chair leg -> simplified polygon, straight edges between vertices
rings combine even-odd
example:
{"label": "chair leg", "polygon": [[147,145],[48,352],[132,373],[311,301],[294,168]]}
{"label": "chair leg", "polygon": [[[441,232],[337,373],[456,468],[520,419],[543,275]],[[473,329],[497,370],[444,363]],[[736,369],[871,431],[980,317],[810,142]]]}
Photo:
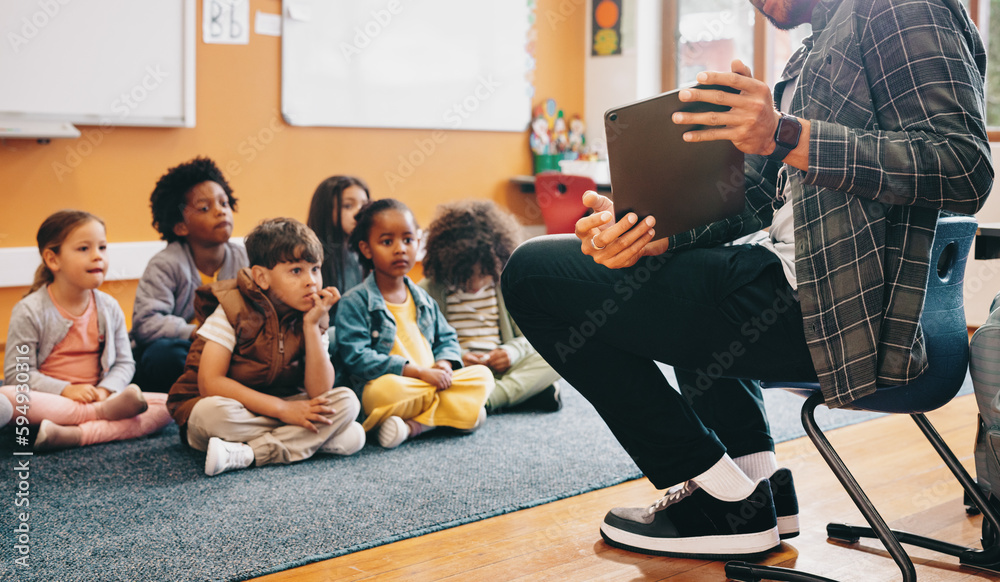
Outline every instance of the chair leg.
{"label": "chair leg", "polygon": [[778,567],[764,566],[742,562],[730,561],[725,566],[725,572],[728,579],[746,582],[759,582],[763,580],[772,580],[782,582],[839,582],[832,579],[798,571],[793,569]]}
{"label": "chair leg", "polygon": [[[819,452],[870,525],[873,532],[881,541],[900,569],[903,582],[916,582],[916,573],[912,561],[906,553],[897,539],[827,439],[815,420],[815,408],[823,402],[822,393],[815,393],[807,399],[802,409],[801,416],[803,426]],[[782,568],[763,567],[740,563],[731,563],[727,565],[727,576],[732,565],[734,574],[731,578],[748,582],[757,582],[764,579],[794,582],[805,580],[826,582],[830,579]],[[737,576],[744,572],[748,573],[751,577],[741,578]]]}
{"label": "chair leg", "polygon": [[[1000,532],[1000,513],[995,504],[989,501],[923,413],[910,415],[963,487],[966,499],[971,501],[976,509],[983,514],[984,532],[991,526],[993,532]],[[945,542],[924,536],[893,530],[894,536],[903,543],[917,546],[960,558],[960,564],[1000,572],[1000,535],[983,535],[983,549],[976,549]],[[828,537],[851,542],[856,541],[861,537],[874,537],[871,529],[840,524],[828,524]]]}

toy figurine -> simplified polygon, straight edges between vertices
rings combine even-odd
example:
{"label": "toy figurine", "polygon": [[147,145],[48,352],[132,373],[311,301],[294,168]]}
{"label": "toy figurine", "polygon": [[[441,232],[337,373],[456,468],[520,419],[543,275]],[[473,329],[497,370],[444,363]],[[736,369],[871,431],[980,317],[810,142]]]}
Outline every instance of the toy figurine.
{"label": "toy figurine", "polygon": [[542,114],[547,122],[548,129],[551,131],[554,127],[556,116],[558,111],[557,109],[555,99],[549,98],[544,103]]}
{"label": "toy figurine", "polygon": [[561,153],[568,151],[570,152],[568,131],[565,119],[561,110],[560,110],[554,122],[552,134],[552,141],[555,148],[556,152]]}
{"label": "toy figurine", "polygon": [[574,115],[570,122],[568,139],[569,149],[574,152],[581,153],[586,142],[584,133],[585,129],[585,124],[579,115]]}
{"label": "toy figurine", "polygon": [[548,122],[543,116],[536,116],[531,123],[532,132],[529,138],[529,144],[532,151],[537,155],[545,155],[550,153],[551,145],[551,141],[548,132]]}

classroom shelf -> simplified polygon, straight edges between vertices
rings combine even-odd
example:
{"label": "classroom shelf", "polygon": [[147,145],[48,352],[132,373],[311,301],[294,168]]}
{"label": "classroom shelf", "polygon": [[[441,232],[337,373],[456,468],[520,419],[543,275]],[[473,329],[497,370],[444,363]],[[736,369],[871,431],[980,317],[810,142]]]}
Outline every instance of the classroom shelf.
{"label": "classroom shelf", "polygon": [[[511,178],[510,182],[519,186],[522,193],[534,193],[535,189],[535,176],[531,175],[516,175]],[[610,183],[598,183],[597,186],[598,191],[604,193],[611,193],[611,187]]]}

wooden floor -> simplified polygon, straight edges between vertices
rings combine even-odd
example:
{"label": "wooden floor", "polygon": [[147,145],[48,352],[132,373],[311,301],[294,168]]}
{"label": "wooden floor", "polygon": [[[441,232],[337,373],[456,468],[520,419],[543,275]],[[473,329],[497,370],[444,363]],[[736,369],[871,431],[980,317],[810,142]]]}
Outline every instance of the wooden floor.
{"label": "wooden floor", "polygon": [[[533,508],[278,573],[257,580],[263,581],[437,581],[628,581],[667,580],[678,582],[726,580],[722,562],[647,557],[611,548],[602,541],[597,528],[610,506],[649,505],[659,494],[643,479]],[[967,545],[977,545],[981,532],[981,517],[966,517],[961,489],[908,416],[889,416],[832,431],[827,435],[891,526]],[[863,523],[860,515],[809,441],[804,438],[778,445],[777,452],[781,464],[793,469],[801,509],[802,535],[787,541],[761,563],[795,567],[845,582],[876,582],[902,579],[897,568],[876,540],[849,545],[826,541],[825,526],[828,521]],[[928,416],[973,476],[976,403],[970,394]],[[958,559],[907,546],[916,563],[920,582],[1000,580],[1000,575],[959,566]]]}

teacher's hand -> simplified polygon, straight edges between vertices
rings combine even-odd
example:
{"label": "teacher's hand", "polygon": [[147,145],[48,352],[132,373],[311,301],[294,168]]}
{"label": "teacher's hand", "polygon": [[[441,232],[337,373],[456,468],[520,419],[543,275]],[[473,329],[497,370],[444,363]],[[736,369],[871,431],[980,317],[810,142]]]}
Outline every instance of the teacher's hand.
{"label": "teacher's hand", "polygon": [[676,124],[714,126],[707,129],[688,131],[683,136],[686,141],[693,142],[720,140],[729,140],[740,150],[746,154],[768,155],[775,150],[774,136],[780,116],[774,106],[770,88],[764,83],[752,77],[750,69],[741,60],[734,60],[731,65],[732,72],[721,72],[705,71],[698,74],[697,82],[708,85],[724,85],[739,90],[739,95],[720,90],[697,89],[693,88],[682,90],[679,94],[679,99],[684,102],[702,101],[731,107],[727,112],[674,113],[672,119]]}
{"label": "teacher's hand", "polygon": [[663,239],[653,242],[655,218],[649,217],[639,222],[636,213],[629,213],[615,224],[613,202],[608,198],[589,190],[583,197],[583,204],[592,209],[594,213],[580,219],[576,224],[575,234],[581,241],[581,249],[584,254],[592,257],[597,263],[610,268],[623,268],[631,266],[644,256],[661,254],[667,250],[669,239]]}

